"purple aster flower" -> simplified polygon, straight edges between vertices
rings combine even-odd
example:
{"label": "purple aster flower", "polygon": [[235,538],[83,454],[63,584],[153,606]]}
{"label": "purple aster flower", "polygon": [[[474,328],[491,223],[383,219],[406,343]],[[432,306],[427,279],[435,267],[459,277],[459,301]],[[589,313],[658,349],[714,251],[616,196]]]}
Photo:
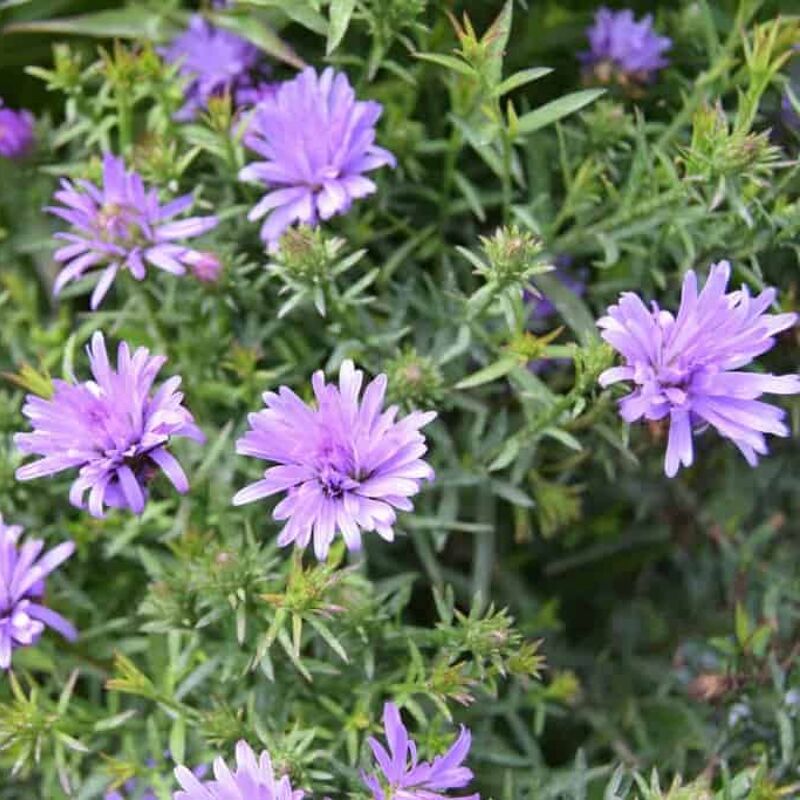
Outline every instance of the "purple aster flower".
{"label": "purple aster flower", "polygon": [[684,278],[680,306],[676,316],[654,304],[649,310],[637,295],[627,292],[608,311],[608,315],[598,321],[604,339],[622,355],[626,365],[608,369],[599,377],[602,387],[620,381],[632,381],[636,388],[620,402],[620,414],[628,423],[639,419],[658,420],[669,418],[669,433],[664,472],[672,478],[682,464],[689,467],[693,461],[692,431],[710,425],[735,444],[753,467],[767,451],[764,434],[788,436],[783,410],[758,400],[763,393],[792,394],[800,392],[800,377],[743,372],[739,370],[775,345],[774,335],[795,325],[797,314],[766,314],[777,294],[771,287],[753,298],[746,287],[726,294],[731,265],[724,261],[712,266],[709,277],[699,295],[696,274],[690,270]]}
{"label": "purple aster flower", "polygon": [[54,283],[54,294],[58,294],[68,282],[79,279],[91,269],[103,269],[92,294],[90,306],[94,311],[100,303],[120,270],[128,270],[137,281],[145,278],[148,264],[176,275],[184,274],[196,252],[177,242],[205,233],[216,226],[218,221],[214,216],[194,217],[168,222],[193,204],[193,195],[187,194],[161,206],[156,189],[146,189],[140,176],[132,171],[126,171],[123,159],[106,153],[103,164],[103,187],[99,188],[89,181],[79,180],[76,185],[64,178],[54,197],[63,206],[51,206],[46,210],[72,224],[73,233],[56,233],[56,237],[69,243],[55,252],[55,259],[64,265]]}
{"label": "purple aster flower", "polygon": [[[459,736],[448,751],[431,762],[419,762],[415,743],[410,739],[395,703],[385,703],[383,716],[384,728],[389,751],[374,737],[367,739],[382,775],[368,775],[362,771],[362,780],[371,791],[375,800],[446,800],[453,795],[444,794],[449,790],[465,788],[473,778],[472,770],[462,765],[469,752],[471,744],[471,735],[467,727],[461,726]],[[479,794],[467,795],[461,800],[479,800]]]}
{"label": "purple aster flower", "polygon": [[302,800],[305,792],[293,789],[288,776],[276,779],[269,753],[263,750],[258,759],[251,747],[244,741],[239,741],[236,746],[236,770],[232,771],[220,757],[214,761],[214,780],[201,782],[196,775],[183,766],[176,767],[175,774],[182,789],[174,793],[173,800]]}
{"label": "purple aster flower", "polygon": [[51,628],[72,642],[78,637],[75,628],[59,614],[38,603],[45,593],[45,578],[73,554],[75,547],[73,541],[65,542],[42,555],[44,543],[40,540],[30,539],[18,547],[18,541],[23,529],[18,525],[5,525],[0,514],[0,670],[10,668],[12,651],[20,647],[31,646],[37,642],[46,627]]}
{"label": "purple aster flower", "polygon": [[420,429],[436,417],[434,412],[414,412],[396,422],[397,406],[381,411],[388,380],[383,373],[374,379],[359,398],[364,375],[348,360],[342,363],[338,386],[326,384],[322,370],[313,374],[312,383],[317,405],[312,409],[287,387],[263,395],[267,409],[249,415],[250,428],[237,443],[237,452],[278,464],[265,470],[263,479],[244,488],[232,499],[235,506],[288,490],[273,512],[274,519],[287,521],[277,541],[281,547],[293,542],[306,548],[313,534],[315,555],[321,560],[326,558],[333,536],[340,531],[349,549],[354,550],[361,546],[361,530],[374,531],[391,542],[397,509],[412,510],[410,498],[419,492],[422,480],[433,480],[433,469],[421,458],[428,449]]}
{"label": "purple aster flower", "polygon": [[637,22],[631,10],[612,11],[603,7],[596,12],[593,25],[586,29],[591,51],[579,55],[582,61],[595,69],[598,74],[608,80],[614,72],[621,78],[642,82],[652,79],[656,71],[668,65],[668,60],[662,55],[672,47],[671,38],[657,35],[652,26],[653,18],[648,14]]}
{"label": "purple aster flower", "polygon": [[17,111],[4,107],[2,99],[0,99],[0,157],[11,159],[17,159],[27,154],[31,148],[34,138],[34,116],[26,110]]}
{"label": "purple aster flower", "polygon": [[258,104],[244,139],[248,147],[267,160],[249,164],[240,173],[240,179],[266,184],[270,190],[247,216],[252,221],[268,215],[261,229],[261,238],[273,247],[283,231],[295,222],[311,225],[348,211],[354,200],[373,193],[377,186],[363,174],[385,165],[395,166],[395,158],[390,152],[375,145],[375,125],[382,112],[382,105],[372,101],[358,101],[346,75],[327,67],[320,76],[313,68],[306,68],[295,78],[280,85],[272,97],[267,97]]}
{"label": "purple aster flower", "polygon": [[242,102],[238,95],[240,91],[253,90],[252,76],[261,59],[261,53],[257,47],[234,33],[214,26],[200,15],[193,15],[187,29],[161,51],[166,62],[180,64],[180,73],[190,80],[186,90],[186,102],[175,118],[185,121],[194,118],[198,111],[206,107],[210,98],[228,93],[232,95],[237,103]]}
{"label": "purple aster flower", "polygon": [[126,342],[119,343],[116,370],[110,365],[103,335],[96,331],[87,350],[94,379],[77,385],[56,379],[51,400],[29,394],[21,412],[30,420],[33,432],[15,434],[15,444],[22,453],[40,455],[41,459],[19,468],[15,476],[20,480],[28,480],[72,469],[80,470],[70,490],[70,502],[80,508],[84,508],[84,497],[88,491],[88,510],[94,517],[103,517],[104,507],[130,508],[136,515],[142,512],[146,503],[148,482],[160,469],[180,493],[188,491],[188,481],[180,465],[167,449],[172,437],[187,437],[203,443],[204,436],[183,404],[183,394],[177,391],[181,377],[171,377],[155,392],[151,392],[155,377],[167,359],[162,356],[151,356],[147,348],[139,347],[132,355]]}

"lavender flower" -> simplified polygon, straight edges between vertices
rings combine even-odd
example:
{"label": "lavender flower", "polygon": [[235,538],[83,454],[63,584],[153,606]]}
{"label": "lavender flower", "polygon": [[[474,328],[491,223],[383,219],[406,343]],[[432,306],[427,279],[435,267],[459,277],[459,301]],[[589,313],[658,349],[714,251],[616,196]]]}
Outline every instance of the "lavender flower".
{"label": "lavender flower", "polygon": [[293,542],[306,548],[313,534],[315,555],[323,561],[336,532],[341,533],[348,548],[354,550],[361,546],[361,530],[375,532],[391,542],[397,509],[412,510],[411,496],[418,494],[422,480],[433,480],[433,470],[421,459],[427,449],[420,429],[435,417],[435,412],[415,412],[396,422],[397,406],[381,411],[388,380],[382,373],[365,388],[363,398],[358,400],[364,375],[348,360],[341,365],[339,387],[326,383],[320,370],[311,379],[318,406],[312,409],[287,387],[263,395],[267,409],[249,415],[250,428],[237,443],[237,452],[279,464],[266,470],[263,478],[238,492],[232,501],[237,506],[288,490],[273,512],[274,519],[287,521],[277,541],[281,547]]}
{"label": "lavender flower", "polygon": [[236,746],[236,772],[231,771],[221,758],[217,758],[214,763],[214,772],[215,780],[206,781],[201,783],[197,776],[183,766],[176,767],[175,774],[182,789],[174,793],[173,800],[302,800],[305,792],[293,789],[288,776],[284,776],[276,780],[269,752],[263,751],[258,759],[249,745],[244,741],[239,741]]}
{"label": "lavender flower", "polygon": [[177,389],[181,381],[180,377],[171,377],[154,394],[151,389],[157,374],[167,359],[162,356],[151,356],[147,348],[139,347],[132,355],[126,342],[119,344],[116,370],[110,366],[103,335],[96,331],[87,349],[94,380],[76,384],[55,380],[52,399],[28,395],[22,411],[33,427],[33,433],[16,433],[14,442],[22,453],[41,455],[41,459],[19,468],[15,476],[20,480],[29,480],[75,468],[80,471],[70,490],[70,503],[84,508],[84,497],[88,491],[88,510],[94,517],[103,517],[104,506],[130,509],[139,515],[146,505],[148,482],[160,469],[180,493],[188,492],[188,481],[180,465],[167,448],[172,437],[188,437],[203,443],[204,436],[182,404],[183,396]]}
{"label": "lavender flower", "polygon": [[357,101],[346,75],[327,68],[319,76],[313,68],[307,68],[294,79],[282,84],[271,97],[267,96],[257,106],[244,140],[247,146],[267,160],[248,165],[240,173],[240,179],[266,184],[271,189],[247,216],[252,221],[267,217],[261,228],[261,238],[273,247],[284,230],[295,222],[311,225],[348,211],[354,200],[373,193],[377,186],[363,174],[385,165],[395,166],[395,157],[386,150],[375,145],[375,125],[382,112],[382,106],[376,102]]}
{"label": "lavender flower", "polygon": [[607,82],[613,75],[622,81],[645,82],[651,79],[657,71],[669,63],[663,54],[672,47],[671,38],[657,35],[652,26],[652,15],[647,15],[637,22],[631,10],[612,11],[603,7],[596,12],[593,25],[586,29],[591,50],[579,56],[583,62],[593,68],[598,77]]}
{"label": "lavender flower", "polygon": [[17,545],[23,530],[19,525],[6,526],[0,514],[0,669],[9,669],[11,662],[12,651],[16,648],[35,645],[46,627],[51,628],[69,640],[75,640],[77,636],[75,628],[60,615],[37,602],[44,594],[46,577],[73,554],[75,547],[73,542],[64,542],[42,556],[43,540],[29,539],[21,546]]}
{"label": "lavender flower", "polygon": [[4,107],[2,99],[0,99],[0,157],[15,159],[22,157],[31,149],[34,137],[34,116],[26,110],[17,111]]}
{"label": "lavender flower", "polygon": [[[461,725],[459,736],[448,751],[431,762],[419,762],[415,743],[411,740],[394,703],[385,703],[383,716],[384,728],[389,751],[373,736],[368,741],[382,775],[368,775],[362,771],[362,780],[371,791],[375,800],[445,800],[452,795],[443,794],[452,789],[462,789],[473,779],[473,772],[462,764],[468,755],[471,744],[471,733]],[[479,800],[479,794],[464,796],[462,800]]]}
{"label": "lavender flower", "polygon": [[138,173],[126,171],[123,160],[107,153],[103,162],[103,187],[99,188],[89,181],[80,180],[75,184],[65,179],[53,197],[64,206],[51,206],[46,210],[72,224],[73,233],[56,233],[56,237],[69,243],[55,252],[55,259],[64,265],[54,284],[54,294],[58,294],[68,282],[79,279],[88,271],[97,268],[103,270],[91,296],[91,308],[96,309],[108,291],[119,270],[126,268],[137,281],[146,277],[147,263],[176,275],[184,274],[195,252],[177,241],[201,235],[215,227],[218,221],[215,216],[193,217],[170,222],[166,221],[187,210],[193,203],[192,194],[187,194],[161,206],[156,189],[146,189]]}
{"label": "lavender flower", "polygon": [[764,434],[788,436],[783,411],[758,399],[763,393],[792,394],[800,392],[800,378],[796,375],[779,376],[738,371],[775,345],[774,335],[796,324],[796,313],[772,314],[765,313],[776,297],[775,289],[767,289],[753,299],[746,287],[726,294],[731,265],[724,261],[712,266],[709,277],[699,296],[695,272],[689,270],[684,279],[677,317],[653,304],[650,311],[636,294],[626,292],[599,322],[603,338],[623,356],[625,365],[606,370],[599,378],[603,387],[619,381],[632,381],[636,388],[620,402],[620,414],[628,423],[639,419],[658,420],[669,418],[669,433],[664,472],[672,478],[682,464],[689,467],[693,461],[692,430],[708,424],[734,443],[753,467],[767,450]]}
{"label": "lavender flower", "polygon": [[175,118],[184,121],[194,118],[198,111],[206,107],[210,98],[228,93],[232,95],[237,103],[242,103],[239,92],[253,90],[252,75],[261,58],[260,50],[248,41],[231,32],[215,27],[200,15],[193,15],[187,29],[161,51],[166,62],[180,64],[179,72],[190,80],[186,89],[186,102]]}

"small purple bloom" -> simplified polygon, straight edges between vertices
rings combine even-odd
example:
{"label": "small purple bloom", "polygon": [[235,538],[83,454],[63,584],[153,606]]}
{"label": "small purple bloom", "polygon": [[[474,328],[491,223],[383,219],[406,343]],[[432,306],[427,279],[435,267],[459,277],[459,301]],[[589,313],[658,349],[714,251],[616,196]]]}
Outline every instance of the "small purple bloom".
{"label": "small purple bloom", "polygon": [[[573,272],[569,271],[573,260],[568,256],[558,256],[555,260],[555,269],[549,273],[576,295],[580,297],[584,295],[586,290],[585,271]],[[535,326],[545,321],[557,313],[557,309],[553,303],[547,296],[526,291],[524,297],[529,310],[529,320]]]}
{"label": "small purple bloom", "polygon": [[800,117],[790,96],[787,92],[782,97],[780,117],[785,127],[795,131],[800,132]]}
{"label": "small purple bloom", "polygon": [[258,758],[250,746],[244,741],[239,741],[236,746],[236,770],[232,771],[220,757],[214,761],[214,780],[201,782],[198,778],[197,772],[193,773],[183,766],[176,767],[175,775],[182,789],[173,793],[173,800],[302,800],[304,791],[292,789],[289,777],[285,775],[276,780],[270,756],[267,751],[263,751]]}
{"label": "small purple bloom", "polygon": [[184,395],[177,391],[181,377],[171,377],[155,392],[151,392],[155,377],[167,359],[162,356],[151,356],[147,348],[139,347],[132,355],[126,342],[119,343],[116,370],[110,365],[103,335],[96,331],[87,350],[94,379],[77,385],[56,379],[52,399],[28,395],[22,412],[30,422],[34,432],[15,434],[14,441],[21,453],[41,455],[42,459],[18,468],[17,480],[29,480],[71,469],[80,470],[70,490],[70,502],[77,507],[84,508],[84,497],[88,491],[88,510],[94,517],[103,517],[105,506],[130,509],[139,515],[146,505],[148,482],[160,469],[181,494],[189,490],[188,480],[180,465],[167,448],[172,437],[187,437],[202,443],[205,438],[182,403]]}
{"label": "small purple bloom", "polygon": [[433,470],[422,458],[428,448],[420,429],[436,417],[434,412],[414,412],[396,422],[397,406],[382,410],[388,378],[382,374],[373,379],[359,400],[364,375],[348,360],[342,363],[338,386],[326,383],[321,370],[311,379],[318,406],[311,408],[287,387],[263,394],[266,409],[248,416],[250,428],[237,443],[237,452],[279,464],[264,471],[264,478],[242,489],[232,500],[237,506],[288,490],[273,512],[274,519],[287,521],[277,541],[281,547],[293,542],[306,548],[313,534],[315,555],[321,560],[325,559],[335,534],[341,533],[349,550],[361,547],[361,531],[375,531],[384,539],[392,541],[397,509],[412,511],[411,497],[419,493],[422,480],[433,480]]}
{"label": "small purple bloom", "polygon": [[672,47],[671,38],[657,35],[652,26],[653,18],[648,14],[637,22],[631,10],[612,11],[603,7],[596,12],[593,25],[586,29],[591,51],[580,55],[582,61],[591,66],[606,65],[621,75],[635,80],[646,81],[653,77],[655,72],[667,65],[669,61],[662,55]]}
{"label": "small purple bloom", "polygon": [[250,212],[248,218],[252,221],[267,217],[261,228],[261,238],[272,246],[276,244],[282,232],[294,222],[311,225],[348,211],[355,200],[373,193],[377,186],[363,174],[386,165],[395,166],[395,158],[390,152],[375,145],[375,125],[382,112],[382,107],[378,102],[357,100],[346,75],[327,67],[319,76],[313,68],[306,68],[295,78],[280,85],[272,97],[268,96],[258,104],[244,138],[248,147],[267,160],[249,164],[240,173],[240,180],[265,184],[270,190]]}
{"label": "small purple bloom", "polygon": [[649,310],[638,296],[627,291],[598,323],[604,339],[622,355],[626,365],[608,369],[599,377],[602,387],[620,381],[632,381],[636,388],[620,402],[620,414],[628,423],[639,419],[658,420],[669,418],[669,435],[665,463],[666,476],[673,477],[682,464],[688,467],[693,463],[692,430],[709,425],[735,444],[752,467],[767,450],[764,434],[788,436],[783,410],[758,400],[762,394],[794,394],[800,392],[800,376],[794,375],[779,376],[738,371],[775,345],[774,335],[795,325],[798,316],[794,313],[774,314],[765,313],[775,300],[776,291],[770,287],[753,298],[746,287],[726,294],[731,266],[725,261],[713,265],[704,288],[698,293],[698,278],[691,269],[684,278],[680,306],[676,316],[653,303]]}
{"label": "small purple bloom", "polygon": [[37,602],[43,597],[45,590],[45,578],[73,554],[75,547],[73,541],[65,542],[42,555],[44,543],[40,540],[30,539],[20,546],[18,542],[23,530],[20,525],[5,525],[0,514],[0,669],[9,669],[11,662],[12,651],[20,647],[31,646],[37,642],[46,627],[53,629],[72,642],[78,637],[75,627],[60,615]]}
{"label": "small purple bloom", "polygon": [[175,118],[185,121],[194,118],[199,111],[206,107],[210,98],[228,93],[232,95],[237,104],[242,102],[238,92],[253,90],[252,76],[261,59],[261,53],[257,47],[234,33],[214,26],[200,15],[194,15],[190,20],[188,28],[163,49],[162,54],[166,62],[180,64],[180,73],[190,80],[186,90],[186,102]]}
{"label": "small purple bloom", "polygon": [[[467,786],[473,778],[472,770],[462,764],[467,757],[471,746],[471,735],[467,727],[461,726],[459,736],[448,751],[431,762],[419,762],[415,743],[410,739],[395,703],[385,703],[383,719],[388,751],[374,736],[367,739],[381,773],[380,775],[368,775],[362,771],[362,780],[372,793],[374,800],[447,800],[453,796],[444,793],[454,789],[461,789]],[[462,796],[461,800],[479,800],[478,793],[467,796]]]}
{"label": "small purple bloom", "polygon": [[223,264],[215,254],[207,252],[192,252],[186,256],[186,262],[189,266],[192,273],[197,280],[206,283],[217,283],[223,270]]}
{"label": "small purple bloom", "polygon": [[4,107],[2,99],[0,99],[0,157],[11,159],[17,159],[27,154],[31,148],[34,138],[34,116],[26,110],[17,111]]}
{"label": "small purple bloom", "polygon": [[64,178],[54,197],[63,206],[51,206],[46,210],[72,224],[73,233],[56,233],[56,237],[69,243],[55,252],[55,259],[64,264],[54,284],[54,294],[58,294],[68,282],[80,279],[88,270],[103,269],[91,297],[91,309],[96,309],[108,291],[118,272],[126,268],[137,281],[146,277],[147,263],[172,274],[184,275],[195,252],[178,241],[201,235],[215,227],[219,221],[214,216],[194,217],[168,222],[193,204],[193,195],[187,194],[161,206],[156,189],[146,189],[140,176],[132,171],[126,171],[123,159],[106,153],[103,163],[103,187],[99,188],[89,181],[80,180],[75,184]]}

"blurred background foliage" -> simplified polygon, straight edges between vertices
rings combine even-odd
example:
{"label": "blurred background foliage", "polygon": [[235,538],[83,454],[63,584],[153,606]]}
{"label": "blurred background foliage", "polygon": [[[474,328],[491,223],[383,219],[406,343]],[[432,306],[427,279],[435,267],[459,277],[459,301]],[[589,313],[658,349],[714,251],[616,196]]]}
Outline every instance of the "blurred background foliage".
{"label": "blurred background foliage", "polygon": [[[0,688],[0,798],[92,798],[134,775],[168,798],[172,760],[201,763],[242,737],[266,746],[297,782],[323,794],[362,793],[356,774],[384,698],[393,696],[414,715],[425,751],[438,753],[448,740],[451,716],[472,726],[475,736],[471,762],[485,798],[772,798],[800,796],[799,452],[796,439],[772,442],[772,455],[752,471],[727,444],[701,436],[696,466],[669,482],[661,474],[665,432],[656,425],[626,429],[595,377],[612,361],[592,322],[624,288],[674,305],[682,272],[728,257],[740,282],[778,286],[783,309],[797,309],[799,224],[798,136],[780,115],[781,99],[798,68],[799,12],[792,0],[694,0],[630,3],[674,40],[670,67],[634,98],[620,86],[586,87],[578,59],[596,2],[453,0],[243,0],[214,19],[260,44],[276,78],[288,77],[300,63],[332,63],[348,71],[360,94],[385,103],[379,140],[399,157],[398,170],[378,176],[379,193],[319,233],[295,232],[267,256],[245,214],[256,193],[235,178],[246,157],[224,98],[191,125],[172,121],[183,91],[153,50],[185,26],[192,9],[177,0],[122,2],[0,1],[0,95],[9,106],[31,108],[38,117],[38,151],[25,163],[0,162],[0,442],[0,496],[4,515],[51,541],[74,537],[80,552],[51,583],[52,602],[77,622],[83,635],[74,647],[46,636],[39,647],[15,653],[15,670]],[[254,470],[233,454],[233,442],[263,391],[285,382],[304,394],[314,368],[335,368],[345,356],[389,377],[393,399],[405,407],[436,407],[441,417],[429,431],[437,480],[402,520],[398,542],[367,541],[363,559],[337,551],[324,566],[275,549],[275,527],[262,506],[233,510],[229,498]],[[193,483],[187,498],[158,490],[141,519],[114,512],[100,522],[67,506],[65,480],[18,484],[11,435],[22,428],[21,398],[44,375],[86,375],[82,345],[96,328],[169,355],[168,373],[183,375],[189,406],[210,439],[204,450],[177,447]],[[153,274],[141,285],[120,280],[102,311],[90,313],[81,286],[53,302],[52,223],[42,215],[59,175],[96,175],[102,150],[120,151],[155,185],[190,192],[224,221],[209,239],[226,267],[218,284]],[[554,301],[558,314],[532,329],[521,290],[532,285]],[[546,268],[565,256],[587,284],[583,298],[565,288]],[[766,361],[778,371],[797,370],[797,333],[792,331]],[[550,69],[512,82],[501,81],[533,66]],[[789,399],[793,430],[798,430],[800,403]],[[132,112],[131,129],[120,117],[121,100]]]}

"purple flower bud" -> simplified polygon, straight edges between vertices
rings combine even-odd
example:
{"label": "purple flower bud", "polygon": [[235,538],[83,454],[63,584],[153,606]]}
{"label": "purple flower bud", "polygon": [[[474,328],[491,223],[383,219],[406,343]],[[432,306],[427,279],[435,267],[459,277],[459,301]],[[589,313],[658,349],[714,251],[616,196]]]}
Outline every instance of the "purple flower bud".
{"label": "purple flower bud", "polygon": [[186,263],[188,264],[193,275],[200,281],[206,283],[217,283],[223,270],[223,264],[215,254],[208,252],[191,251],[185,258]]}

